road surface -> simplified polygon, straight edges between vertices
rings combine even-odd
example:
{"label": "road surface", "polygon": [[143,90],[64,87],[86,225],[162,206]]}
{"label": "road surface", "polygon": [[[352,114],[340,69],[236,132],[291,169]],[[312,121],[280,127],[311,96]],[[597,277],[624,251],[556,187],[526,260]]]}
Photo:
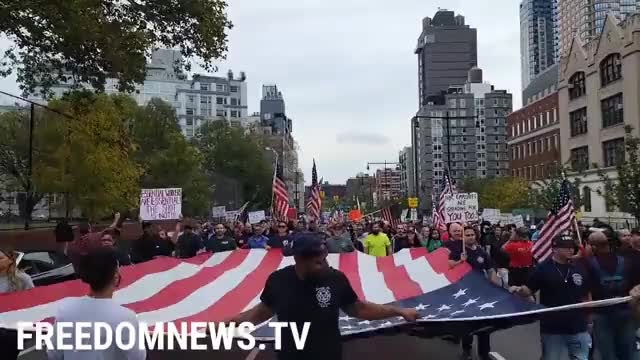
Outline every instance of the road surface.
{"label": "road surface", "polygon": [[[427,359],[450,360],[458,360],[460,356],[460,350],[458,346],[449,342],[438,339],[424,339],[403,335],[380,336],[346,342],[344,346],[344,359],[385,360],[401,356],[403,360],[422,360]],[[492,334],[492,349],[496,354],[495,359],[540,360],[540,347],[537,323],[532,325],[520,326]],[[206,351],[190,351],[186,354],[181,351],[150,352],[147,357],[148,360],[209,360],[213,358],[223,360],[275,360],[274,352],[268,350],[249,352],[237,350],[239,351],[216,352]],[[32,351],[20,356],[18,360],[46,360],[46,355],[41,351]]]}

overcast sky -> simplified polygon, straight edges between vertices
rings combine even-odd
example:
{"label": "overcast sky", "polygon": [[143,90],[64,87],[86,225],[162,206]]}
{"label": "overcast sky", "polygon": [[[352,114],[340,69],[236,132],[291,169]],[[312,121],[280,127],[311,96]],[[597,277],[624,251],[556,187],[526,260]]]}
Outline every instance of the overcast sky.
{"label": "overcast sky", "polygon": [[[246,72],[249,91],[249,113],[258,112],[262,84],[277,84],[284,96],[289,117],[293,119],[293,134],[300,146],[300,162],[306,182],[310,183],[312,160],[316,159],[319,175],[331,183],[342,183],[359,172],[366,172],[366,162],[397,161],[399,149],[411,144],[409,120],[418,110],[417,57],[414,52],[423,16],[433,16],[440,6],[465,16],[467,23],[478,30],[478,64],[484,71],[484,79],[500,89],[506,89],[514,94],[514,106],[520,106],[519,0],[404,0],[392,2],[384,0],[243,0],[229,2],[229,15],[235,27],[230,33],[228,58],[220,65],[219,74],[225,76],[228,69]],[[2,79],[0,89],[17,93],[16,79]],[[0,42],[0,50],[6,46],[6,42]]]}

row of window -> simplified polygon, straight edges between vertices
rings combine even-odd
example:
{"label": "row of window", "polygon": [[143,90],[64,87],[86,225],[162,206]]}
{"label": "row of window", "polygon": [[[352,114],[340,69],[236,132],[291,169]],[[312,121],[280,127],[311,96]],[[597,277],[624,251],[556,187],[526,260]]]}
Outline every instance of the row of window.
{"label": "row of window", "polygon": [[552,174],[557,168],[557,160],[552,163],[535,165],[512,169],[512,176],[517,177],[524,178],[528,180],[542,179]]}
{"label": "row of window", "polygon": [[515,137],[526,134],[539,128],[544,127],[557,121],[557,108],[555,108],[531,117],[527,121],[519,122],[515,125],[511,125],[511,137]]}
{"label": "row of window", "polygon": [[[602,128],[606,128],[624,123],[624,113],[622,92],[601,101]],[[570,126],[570,134],[572,137],[584,134],[586,134],[588,130],[588,125],[587,108],[583,107],[574,111],[569,114]]]}
{"label": "row of window", "polygon": [[[203,91],[215,91],[213,90],[220,92],[226,92],[227,90],[227,85],[225,84],[215,84],[204,83],[200,83],[200,90]],[[239,92],[239,87],[237,86],[233,86],[233,85],[229,87],[230,92],[235,93]]]}
{"label": "row of window", "polygon": [[[226,97],[218,97],[202,95],[200,97],[200,104],[212,104],[214,97],[216,104],[221,105],[228,105],[229,103]],[[196,95],[187,95],[187,106],[190,107],[196,103]],[[232,97],[230,100],[230,104],[233,106],[241,106],[241,99]]]}
{"label": "row of window", "polygon": [[[602,147],[604,166],[609,167],[617,166],[624,161],[624,138],[613,139],[602,143]],[[590,169],[591,164],[589,154],[589,146],[583,146],[571,150],[570,160],[572,169],[578,171]]]}
{"label": "row of window", "polygon": [[[202,107],[199,115],[202,116],[212,116],[212,109],[208,108],[203,109]],[[234,118],[240,118],[241,116],[241,111],[237,110],[231,110],[229,113],[229,117]],[[221,117],[227,117],[226,112],[225,110],[221,109],[216,109],[216,116]],[[192,109],[188,108],[187,110],[186,108],[186,115],[188,116],[192,116],[196,115],[194,109]],[[192,121],[192,118],[187,118],[187,122]]]}
{"label": "row of window", "polygon": [[511,146],[512,158],[514,160],[520,160],[525,159],[530,156],[538,154],[542,154],[549,151],[554,151],[558,149],[558,134],[551,136],[530,141]]}
{"label": "row of window", "polygon": [[[619,53],[609,54],[605,59],[603,59],[599,65],[600,83],[601,87],[604,87],[622,78],[622,68],[621,57]],[[584,96],[586,93],[586,79],[584,71],[574,73],[569,80],[569,96],[571,100]]]}

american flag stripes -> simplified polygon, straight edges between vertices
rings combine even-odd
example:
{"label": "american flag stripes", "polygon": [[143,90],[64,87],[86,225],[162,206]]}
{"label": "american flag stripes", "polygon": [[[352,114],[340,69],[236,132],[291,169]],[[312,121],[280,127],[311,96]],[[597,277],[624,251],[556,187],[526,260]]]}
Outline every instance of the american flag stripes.
{"label": "american flag stripes", "polygon": [[553,238],[570,228],[575,218],[575,214],[570,191],[570,182],[565,178],[562,183],[556,200],[545,223],[540,231],[540,237],[534,244],[532,250],[534,258],[540,262],[548,258],[551,254],[552,250],[551,246]]}
{"label": "american flag stripes", "polygon": [[282,168],[278,166],[278,169],[274,178],[273,187],[273,194],[274,198],[273,207],[273,214],[276,219],[281,220],[286,220],[289,207],[289,196],[285,182],[282,179]]}
{"label": "american flag stripes", "polygon": [[391,208],[388,207],[381,210],[383,220],[388,222],[392,228],[396,228],[399,223],[400,223],[400,219],[399,219],[393,215]]}
{"label": "american flag stripes", "polygon": [[448,169],[445,169],[443,176],[443,189],[439,197],[438,206],[437,211],[440,219],[444,219],[445,203],[446,195],[453,194],[454,190],[449,176]]}
{"label": "american flag stripes", "polygon": [[312,182],[310,192],[310,197],[307,204],[307,208],[308,214],[310,218],[316,220],[320,220],[321,202],[320,184],[318,182],[318,178],[315,160],[313,161],[312,176]]}

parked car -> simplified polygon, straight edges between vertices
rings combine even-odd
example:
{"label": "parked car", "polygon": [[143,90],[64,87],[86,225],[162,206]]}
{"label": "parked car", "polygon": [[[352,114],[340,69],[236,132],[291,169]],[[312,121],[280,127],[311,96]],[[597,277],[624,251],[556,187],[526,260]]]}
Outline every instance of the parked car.
{"label": "parked car", "polygon": [[18,268],[24,271],[31,276],[35,286],[41,286],[54,284],[77,278],[72,264],[69,258],[65,255],[61,253],[53,251],[39,251],[27,251],[20,254],[18,260]]}

